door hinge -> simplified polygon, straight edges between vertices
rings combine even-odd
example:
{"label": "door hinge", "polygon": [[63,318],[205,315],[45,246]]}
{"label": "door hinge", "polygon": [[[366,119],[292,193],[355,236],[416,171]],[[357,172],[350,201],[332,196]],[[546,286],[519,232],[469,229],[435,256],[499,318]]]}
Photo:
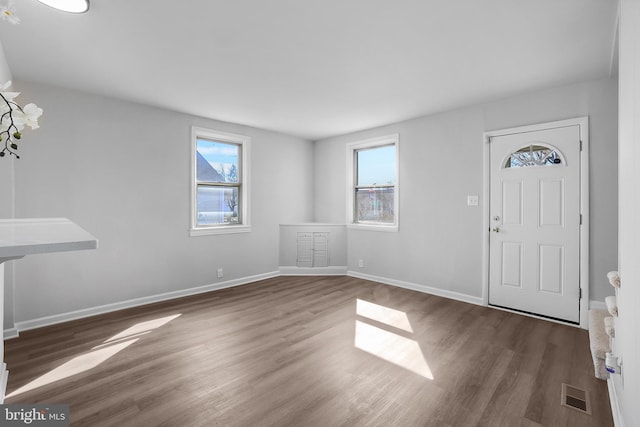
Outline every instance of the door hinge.
{"label": "door hinge", "polygon": [[582,215],[583,214],[580,214],[580,224],[581,226],[583,222]]}
{"label": "door hinge", "polygon": [[579,288],[579,300],[583,299],[582,298],[582,288]]}
{"label": "door hinge", "polygon": [[584,150],[583,149],[583,142],[584,141],[580,140],[580,151]]}

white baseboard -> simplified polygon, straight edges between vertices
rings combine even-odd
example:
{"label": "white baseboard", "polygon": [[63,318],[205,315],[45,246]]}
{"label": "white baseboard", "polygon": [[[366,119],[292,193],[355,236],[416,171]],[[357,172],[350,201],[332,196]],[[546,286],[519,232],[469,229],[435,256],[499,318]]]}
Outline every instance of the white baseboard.
{"label": "white baseboard", "polygon": [[139,298],[75,311],[18,322],[16,322],[14,328],[4,330],[4,339],[17,338],[20,331],[34,329],[120,310],[173,299],[246,284],[283,275],[345,275],[364,279],[452,299],[479,305],[484,305],[482,298],[408,282],[350,271],[346,267],[336,266],[338,267],[314,268],[282,267],[278,271],[192,288]]}
{"label": "white baseboard", "polygon": [[[120,310],[187,296],[233,287],[279,276],[280,272],[271,272],[227,281],[208,285],[176,291],[159,294],[101,306],[29,320],[15,323],[16,336],[21,331],[39,328],[56,324]],[[10,330],[4,330],[5,336]]]}
{"label": "white baseboard", "polygon": [[624,423],[623,418],[621,413],[614,382],[610,374],[610,376],[607,380],[608,389],[612,414],[615,427],[624,427]]}
{"label": "white baseboard", "polygon": [[4,403],[5,393],[6,395],[6,389],[8,381],[8,375],[9,373],[6,367],[7,367],[6,363],[2,363],[0,367],[0,404]]}
{"label": "white baseboard", "polygon": [[348,271],[347,274],[349,276],[373,281],[416,291],[460,301],[483,306],[485,305],[483,301],[482,297],[476,297],[460,293],[427,286],[398,280],[360,273],[353,271]]}
{"label": "white baseboard", "polygon": [[347,275],[347,267],[345,266],[314,267],[281,266],[280,266],[279,268],[280,274],[284,276],[301,275]]}
{"label": "white baseboard", "polygon": [[4,330],[3,332],[3,336],[4,340],[6,340],[16,338],[19,336],[17,328],[13,327],[15,328],[9,328]]}

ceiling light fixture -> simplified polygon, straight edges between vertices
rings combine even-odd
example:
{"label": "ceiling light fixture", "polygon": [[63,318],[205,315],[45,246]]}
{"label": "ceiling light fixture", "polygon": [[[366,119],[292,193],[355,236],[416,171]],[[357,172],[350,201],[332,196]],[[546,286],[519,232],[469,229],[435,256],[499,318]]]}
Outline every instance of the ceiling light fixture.
{"label": "ceiling light fixture", "polygon": [[89,0],[37,0],[42,3],[53,8],[67,12],[74,13],[82,13],[88,11],[89,7]]}

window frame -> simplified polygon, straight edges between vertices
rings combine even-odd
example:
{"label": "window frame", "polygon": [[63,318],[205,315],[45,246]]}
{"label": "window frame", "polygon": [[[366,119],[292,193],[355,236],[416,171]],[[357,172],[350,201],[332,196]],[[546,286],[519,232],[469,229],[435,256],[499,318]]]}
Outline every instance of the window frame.
{"label": "window frame", "polygon": [[[398,232],[399,228],[399,207],[400,185],[399,173],[400,159],[400,143],[399,134],[394,134],[348,143],[346,147],[347,192],[346,215],[346,223],[348,228],[376,231]],[[394,185],[390,185],[386,184],[377,186],[357,186],[357,151],[364,149],[369,149],[381,147],[392,145],[395,147],[395,181]],[[356,222],[357,218],[355,211],[356,205],[356,190],[363,187],[372,188],[388,188],[393,187],[394,191],[394,223],[370,222],[364,223]]]}
{"label": "window frame", "polygon": [[[191,126],[191,169],[190,180],[191,184],[190,207],[190,236],[196,236],[251,232],[249,197],[250,191],[250,137],[201,127]],[[197,218],[198,214],[197,199],[197,192],[198,188],[196,155],[198,138],[224,143],[240,145],[240,157],[238,161],[239,175],[239,183],[220,183],[219,187],[237,187],[239,200],[238,213],[238,224],[198,225]]]}

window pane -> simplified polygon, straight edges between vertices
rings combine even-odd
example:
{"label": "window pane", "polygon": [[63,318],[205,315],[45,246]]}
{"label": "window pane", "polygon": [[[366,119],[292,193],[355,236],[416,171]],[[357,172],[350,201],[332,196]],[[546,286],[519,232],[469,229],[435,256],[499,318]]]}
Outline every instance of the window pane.
{"label": "window pane", "polygon": [[558,153],[552,149],[543,146],[535,145],[529,145],[531,146],[524,147],[517,151],[511,154],[506,163],[504,168],[514,168],[534,166],[544,166],[561,164],[562,161]]}
{"label": "window pane", "polygon": [[356,190],[355,194],[356,200],[356,222],[369,222],[394,223],[394,188],[361,188]]}
{"label": "window pane", "polygon": [[396,165],[396,155],[395,144],[385,146],[359,150],[356,152],[357,172],[357,180],[356,185],[361,186],[386,185],[394,185],[395,181],[396,173],[395,169]]}
{"label": "window pane", "polygon": [[197,225],[238,224],[238,187],[222,187],[198,186],[197,191]]}
{"label": "window pane", "polygon": [[196,153],[197,181],[202,182],[216,182],[239,183],[239,169],[240,145],[231,143],[226,143],[197,138],[196,143]]}

